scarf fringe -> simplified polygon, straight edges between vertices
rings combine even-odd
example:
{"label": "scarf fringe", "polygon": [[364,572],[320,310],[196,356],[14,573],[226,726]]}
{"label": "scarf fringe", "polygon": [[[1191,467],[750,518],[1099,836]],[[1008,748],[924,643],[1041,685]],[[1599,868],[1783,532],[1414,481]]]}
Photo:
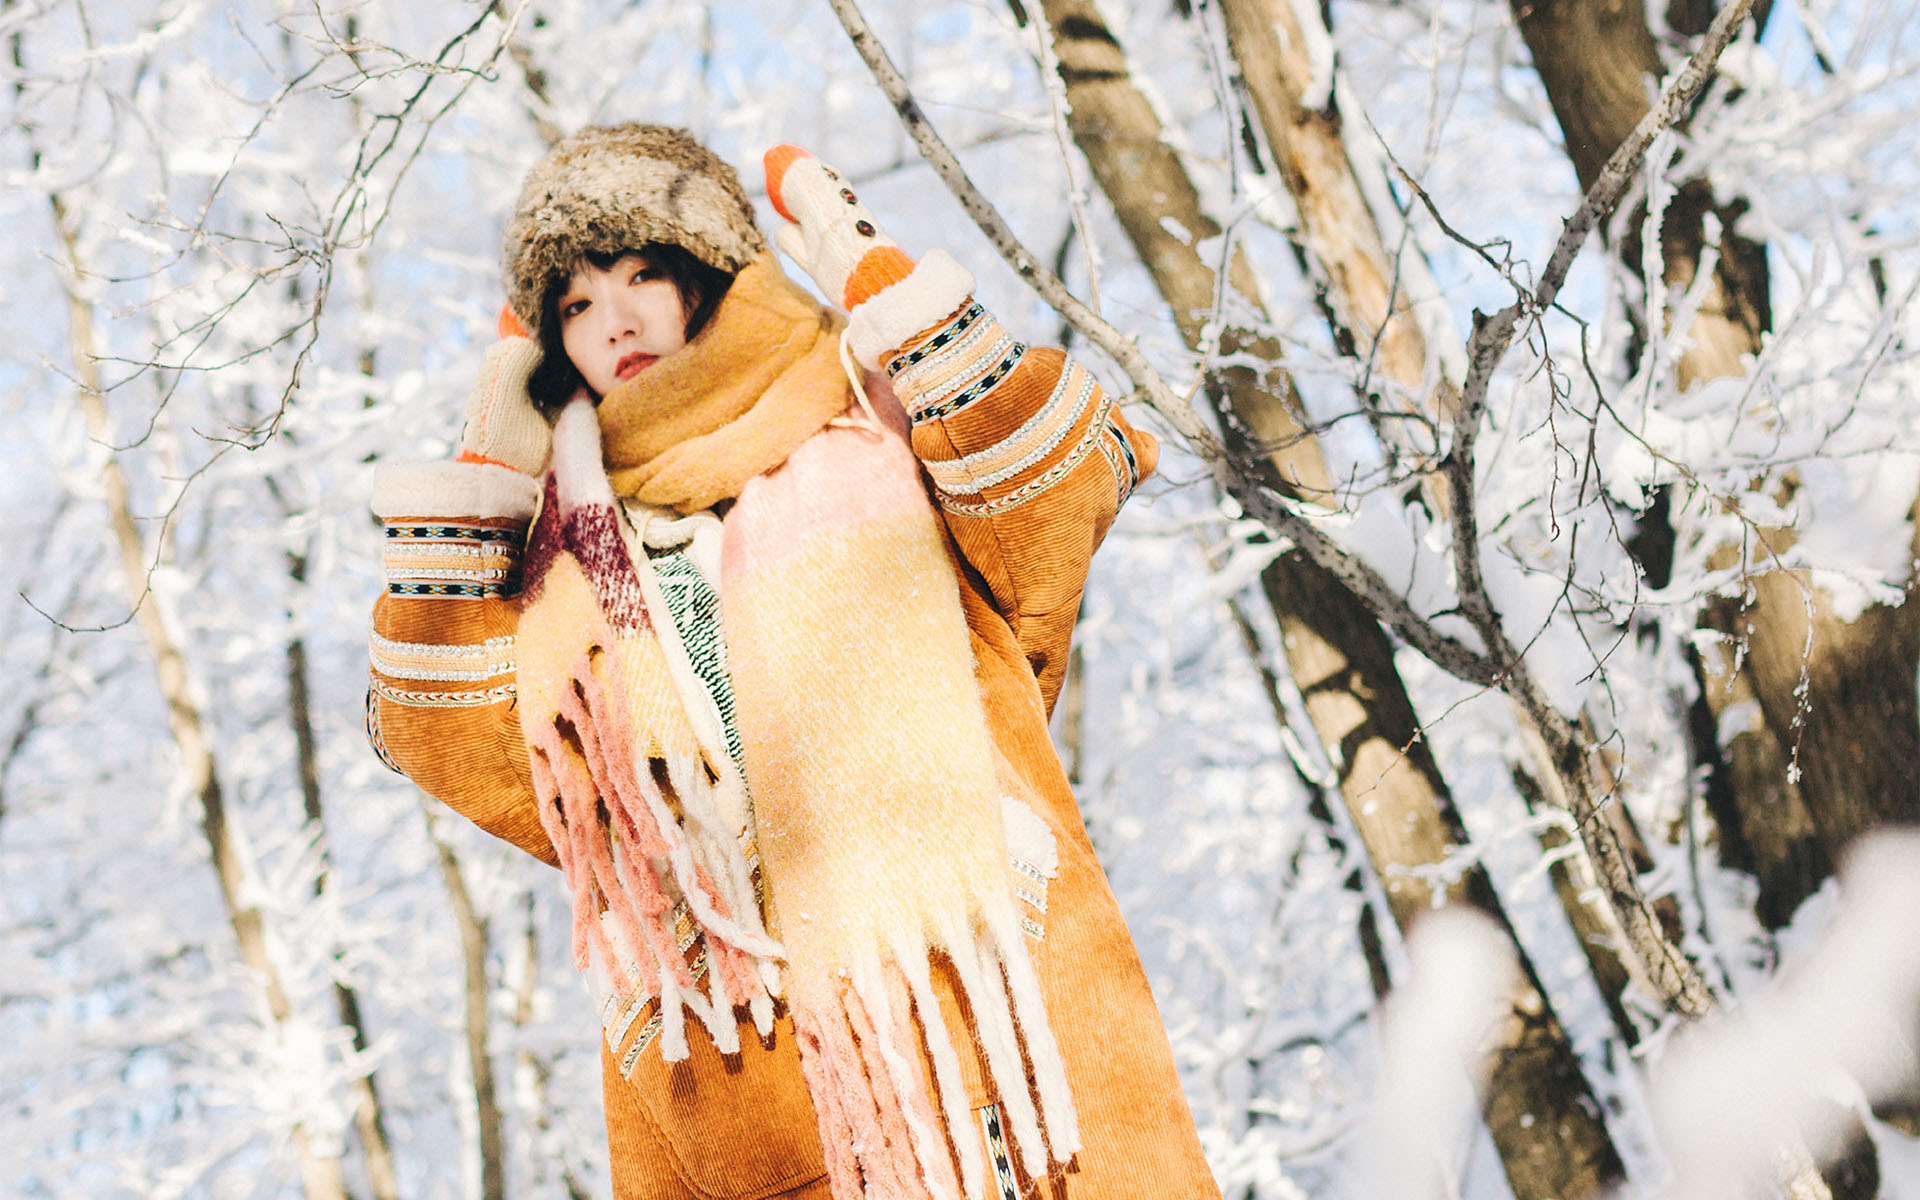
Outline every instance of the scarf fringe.
{"label": "scarf fringe", "polygon": [[[902,935],[887,962],[866,957],[835,981],[830,995],[793,995],[792,1016],[810,1092],[815,1104],[834,1200],[952,1200],[983,1194],[988,1172],[958,1058],[932,982],[926,946]],[[1081,1145],[1060,1055],[1046,1020],[1037,978],[1020,942],[1016,919],[1007,913],[985,916],[977,935],[943,937],[986,1057],[988,1072],[1027,1177],[1045,1178],[1050,1161],[1065,1163]],[[931,1062],[935,1096],[928,1095],[918,1057],[923,1048]]]}
{"label": "scarf fringe", "polygon": [[[619,675],[620,640],[609,635],[580,657],[557,701],[556,719],[528,732],[531,766],[540,813],[574,898],[573,950],[577,968],[601,974],[626,1007],[646,993],[659,999],[661,1053],[668,1062],[687,1057],[685,1017],[692,1013],[724,1054],[740,1049],[735,1006],[744,1005],[762,1037],[772,1030],[773,1009],[767,967],[782,950],[758,925],[757,905],[739,906],[716,881],[702,859],[694,847],[653,775],[650,760],[633,753],[634,731],[621,688],[602,687],[596,658]],[[678,930],[684,913],[705,957],[707,992],[703,997]],[[702,807],[696,771],[670,772],[684,810]],[[731,883],[749,876],[743,862],[738,870],[721,869]]]}

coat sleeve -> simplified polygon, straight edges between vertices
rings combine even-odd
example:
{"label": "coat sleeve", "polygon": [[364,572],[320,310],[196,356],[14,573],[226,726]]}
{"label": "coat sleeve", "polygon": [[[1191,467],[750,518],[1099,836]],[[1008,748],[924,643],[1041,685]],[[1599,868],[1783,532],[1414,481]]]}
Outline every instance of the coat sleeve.
{"label": "coat sleeve", "polygon": [[374,607],[370,640],[370,686],[367,698],[367,735],[382,760],[479,826],[551,864],[557,861],[537,811],[516,710],[515,634],[518,612],[513,602],[527,530],[540,496],[534,480],[502,466],[469,462],[403,464],[380,470],[373,505],[383,524],[386,586]]}
{"label": "coat sleeve", "polygon": [[[1012,337],[971,295],[972,278],[939,252],[928,255],[912,275],[868,304],[891,303],[894,330],[910,325],[915,333],[876,357],[911,420],[913,449],[923,463],[954,542],[1013,630],[1051,709],[1064,679],[1067,654],[1091,558],[1124,501],[1158,461],[1154,437],[1131,426],[1089,371],[1056,348],[1029,348]],[[856,334],[874,338],[876,329],[856,321]]]}

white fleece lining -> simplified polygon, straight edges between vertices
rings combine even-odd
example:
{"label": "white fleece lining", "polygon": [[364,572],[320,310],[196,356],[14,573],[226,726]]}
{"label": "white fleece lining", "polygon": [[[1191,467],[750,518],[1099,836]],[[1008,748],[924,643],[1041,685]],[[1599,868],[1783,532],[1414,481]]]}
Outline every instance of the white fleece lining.
{"label": "white fleece lining", "polygon": [[375,515],[388,522],[397,518],[448,517],[473,517],[530,520],[537,510],[541,492],[540,482],[508,467],[488,463],[443,461],[384,464],[376,467],[371,505]]}
{"label": "white fleece lining", "polygon": [[602,465],[602,449],[596,409],[587,399],[575,399],[566,405],[555,424],[553,462],[558,463],[563,452],[572,464],[593,464],[574,471],[555,471],[559,497],[565,506],[577,508],[593,505],[615,507],[615,500]]}
{"label": "white fleece lining", "polygon": [[945,251],[936,249],[926,254],[912,272],[904,279],[884,289],[853,310],[845,338],[858,364],[870,370],[877,368],[880,355],[897,347],[954,312],[974,292],[974,277]]}

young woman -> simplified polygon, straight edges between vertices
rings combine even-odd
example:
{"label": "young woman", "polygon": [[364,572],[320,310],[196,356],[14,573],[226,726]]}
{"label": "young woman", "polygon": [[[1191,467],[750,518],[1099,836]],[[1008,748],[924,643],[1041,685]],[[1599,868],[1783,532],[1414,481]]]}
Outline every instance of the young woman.
{"label": "young woman", "polygon": [[1091,553],[1157,450],[1064,353],[1021,346],[971,298],[972,278],[937,250],[917,265],[887,239],[838,173],[791,146],[767,154],[768,194],[784,218],[780,244],[850,315],[825,310],[782,275],[732,169],[677,129],[629,125],[582,130],[531,171],[505,238],[504,268],[515,335],[490,350],[456,462],[384,468],[376,485],[389,585],[375,607],[368,734],[388,762],[483,827],[562,869],[574,896],[575,956],[602,999],[606,1104],[615,1195],[622,1197],[1217,1197],[1138,958],[1092,850],[1047,730]]}

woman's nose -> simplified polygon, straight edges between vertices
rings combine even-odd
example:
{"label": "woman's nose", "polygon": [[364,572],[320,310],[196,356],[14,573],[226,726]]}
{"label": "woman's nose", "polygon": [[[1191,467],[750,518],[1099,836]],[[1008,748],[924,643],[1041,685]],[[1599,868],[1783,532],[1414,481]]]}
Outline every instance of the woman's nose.
{"label": "woman's nose", "polygon": [[607,338],[610,343],[630,334],[637,334],[639,330],[639,320],[637,315],[631,311],[629,307],[616,302],[608,306]]}

